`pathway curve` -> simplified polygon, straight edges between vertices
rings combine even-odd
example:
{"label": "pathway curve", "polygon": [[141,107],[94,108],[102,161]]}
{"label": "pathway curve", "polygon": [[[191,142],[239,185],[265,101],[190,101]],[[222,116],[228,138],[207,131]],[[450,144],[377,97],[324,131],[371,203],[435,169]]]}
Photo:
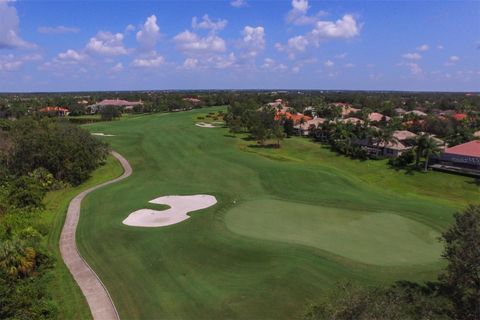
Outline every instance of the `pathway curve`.
{"label": "pathway curve", "polygon": [[80,193],[70,202],[67,213],[65,223],[63,227],[60,239],[60,250],[63,259],[85,297],[95,320],[118,320],[119,316],[114,304],[105,286],[97,275],[83,258],[79,252],[77,247],[75,234],[79,219],[81,203],[85,196],[91,192],[107,185],[117,182],[126,178],[131,175],[132,169],[127,160],[122,156],[116,152],[112,151],[112,155],[119,160],[124,169],[124,173],[120,177],[103,183],[88,189]]}

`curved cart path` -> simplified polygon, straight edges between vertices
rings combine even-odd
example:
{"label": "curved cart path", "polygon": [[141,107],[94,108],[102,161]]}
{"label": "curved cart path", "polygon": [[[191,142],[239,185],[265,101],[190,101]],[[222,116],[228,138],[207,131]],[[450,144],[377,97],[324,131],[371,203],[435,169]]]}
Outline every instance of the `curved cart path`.
{"label": "curved cart path", "polygon": [[119,160],[124,169],[124,173],[119,177],[95,186],[80,193],[70,202],[60,239],[60,249],[62,257],[65,263],[79,286],[87,301],[94,319],[108,320],[113,319],[118,320],[119,316],[114,304],[106,288],[100,279],[80,254],[77,247],[75,234],[79,219],[81,202],[87,194],[97,189],[124,179],[131,175],[132,169],[127,160],[119,154],[113,151],[112,155]]}

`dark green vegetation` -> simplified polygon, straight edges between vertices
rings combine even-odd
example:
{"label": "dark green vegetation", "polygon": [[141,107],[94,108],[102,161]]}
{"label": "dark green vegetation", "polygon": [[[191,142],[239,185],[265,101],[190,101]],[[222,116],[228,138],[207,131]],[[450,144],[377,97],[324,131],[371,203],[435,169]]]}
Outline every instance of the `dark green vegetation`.
{"label": "dark green vegetation", "polygon": [[[451,146],[470,141],[475,139],[474,132],[480,128],[480,117],[472,111],[461,121],[440,116],[419,117],[413,114],[393,118],[388,122],[384,116],[380,121],[370,121],[369,116],[373,110],[367,107],[361,109],[342,118],[342,108],[334,104],[327,104],[324,99],[318,99],[309,110],[303,108],[297,109],[290,107],[285,103],[279,106],[288,108],[290,115],[300,112],[314,113],[323,119],[321,124],[310,124],[309,133],[310,138],[329,146],[334,151],[356,159],[380,158],[384,157],[385,146],[398,143],[393,134],[399,130],[410,130],[417,134],[416,138],[411,138],[404,142],[413,148],[405,152],[401,156],[390,161],[390,165],[397,168],[420,169],[420,160],[424,159],[422,168],[427,171],[431,159],[440,155],[441,149],[445,143]],[[289,137],[297,133],[294,124],[298,126],[307,122],[303,117],[296,123],[283,112],[267,104],[260,107],[251,101],[236,101],[229,106],[225,118],[226,124],[232,133],[246,133],[262,147],[272,145],[264,143],[269,139],[275,141],[275,146],[280,148],[280,142],[285,136]],[[345,117],[358,120],[357,122],[345,121]],[[297,116],[304,117],[303,113]]]}
{"label": "dark green vegetation", "polygon": [[[69,314],[63,310],[73,310],[77,306],[85,311],[82,297],[60,259],[58,248],[58,240],[61,227],[63,223],[67,198],[60,200],[52,200],[56,193],[72,197],[79,189],[72,188],[69,184],[78,184],[86,180],[93,170],[105,162],[107,148],[105,144],[96,140],[87,132],[75,126],[46,119],[39,121],[28,119],[22,119],[8,124],[0,133],[2,140],[0,147],[0,319],[51,319],[68,315],[74,319],[73,313]],[[75,312],[79,318],[89,317],[88,308],[86,312]],[[60,303],[74,301],[76,296],[75,303],[64,305]],[[98,172],[109,174],[109,171],[102,170]],[[94,184],[99,179],[93,179]]]}
{"label": "dark green vegetation", "polygon": [[[225,107],[180,113],[155,115],[128,120],[86,125],[89,131],[116,135],[102,138],[130,161],[134,171],[132,176],[123,182],[99,190],[85,199],[77,235],[79,249],[107,285],[122,318],[245,319],[289,319],[303,315],[307,303],[344,279],[372,285],[389,284],[397,280],[424,281],[435,279],[445,265],[441,260],[439,249],[431,238],[445,230],[453,221],[452,214],[470,203],[478,203],[479,187],[473,179],[434,172],[427,174],[415,171],[408,175],[389,169],[385,161],[361,161],[348,159],[306,139],[294,138],[284,140],[281,148],[256,148],[246,138],[231,136],[226,128],[201,128],[194,125],[205,112],[217,112]],[[160,228],[140,228],[124,226],[121,222],[133,211],[147,207],[148,200],[165,195],[201,194],[213,194],[219,202],[214,206],[191,214],[191,218],[179,224]],[[269,215],[272,227],[264,238],[257,235],[263,230],[253,229],[254,234],[232,232],[231,218],[240,218],[239,227],[249,223],[243,214],[261,221],[263,214]],[[311,232],[295,236],[303,226],[313,221],[323,232],[328,232],[341,240],[328,246],[318,245],[318,234]],[[367,235],[356,235],[344,230],[334,231],[340,222],[346,220],[368,230],[378,241],[373,242]],[[373,252],[365,258],[348,251],[348,240],[363,240],[353,244],[360,250],[373,251],[379,248],[391,256],[385,263]],[[384,223],[369,224],[361,219],[380,216]],[[294,214],[301,214],[304,220],[292,226]],[[404,247],[409,243],[413,252],[419,246],[419,253],[406,252]],[[299,213],[296,204],[310,211]],[[279,232],[289,233],[282,240]],[[265,224],[254,227],[267,229]],[[325,226],[318,225],[324,219]]]}
{"label": "dark green vegetation", "polygon": [[448,263],[447,267],[440,275],[437,281],[420,284],[404,281],[400,281],[389,287],[363,287],[355,286],[350,283],[342,283],[328,293],[323,295],[318,303],[311,305],[304,319],[315,320],[325,319],[336,320],[358,319],[362,320],[377,319],[392,320],[415,319],[451,319],[476,320],[480,318],[480,280],[478,276],[480,272],[480,206],[469,206],[464,212],[455,214],[455,223],[443,233],[442,238],[445,247],[442,255]]}

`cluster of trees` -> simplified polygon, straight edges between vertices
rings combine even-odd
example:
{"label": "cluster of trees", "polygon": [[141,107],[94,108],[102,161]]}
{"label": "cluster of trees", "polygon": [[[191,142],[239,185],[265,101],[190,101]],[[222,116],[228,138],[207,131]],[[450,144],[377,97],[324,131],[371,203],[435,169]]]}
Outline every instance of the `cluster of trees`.
{"label": "cluster of trees", "polygon": [[289,131],[284,129],[284,123],[279,119],[274,118],[276,113],[274,108],[265,107],[259,108],[252,103],[245,106],[238,102],[233,102],[229,107],[227,114],[224,119],[231,132],[235,133],[248,132],[252,139],[256,140],[260,146],[268,146],[267,141],[273,138],[276,147],[280,147],[280,143]]}
{"label": "cluster of trees", "polygon": [[103,163],[108,151],[107,145],[94,139],[88,132],[76,126],[46,118],[40,120],[26,118],[9,122],[0,122],[0,319],[56,319],[56,305],[51,299],[47,287],[52,278],[48,275],[53,266],[54,260],[44,246],[43,238],[48,232],[40,221],[43,198],[48,191],[61,188],[68,184],[76,185],[88,178],[91,171]]}
{"label": "cluster of trees", "polygon": [[[317,140],[329,144],[332,149],[338,152],[353,158],[365,159],[370,157],[379,157],[383,152],[383,148],[390,143],[397,143],[394,137],[394,131],[401,129],[401,124],[396,121],[381,123],[376,123],[376,126],[371,126],[367,120],[363,123],[351,123],[326,121],[315,130],[314,135]],[[426,172],[431,157],[439,155],[441,148],[438,141],[431,135],[427,133],[422,133],[415,138],[409,141],[412,149],[404,153],[399,157],[390,161],[390,164],[396,167],[403,167],[415,163],[415,168],[420,168],[421,159],[424,158],[424,169]],[[362,141],[376,148],[377,153],[368,152],[362,145]]]}
{"label": "cluster of trees", "polygon": [[[365,107],[379,112],[388,116],[395,116],[394,108],[401,107],[409,111],[419,107],[427,113],[436,110],[454,110],[458,112],[480,112],[480,96],[461,93],[428,93],[394,92],[340,91],[284,91],[278,92],[262,91],[147,91],[138,92],[86,92],[81,94],[75,93],[40,94],[6,94],[0,95],[0,118],[20,117],[47,105],[62,106],[68,107],[74,116],[85,114],[85,104],[80,102],[86,101],[88,105],[104,99],[113,99],[117,98],[133,101],[143,100],[144,104],[143,108],[138,108],[133,112],[162,112],[197,107],[221,105],[228,105],[235,101],[245,104],[263,105],[278,98],[289,101],[291,107],[301,113],[308,106],[320,106],[335,102],[351,103],[355,107]],[[197,98],[202,102],[193,104],[188,101],[182,100],[187,97]]]}
{"label": "cluster of trees", "polygon": [[[133,113],[144,113],[161,112],[179,110],[197,108],[208,106],[225,105],[232,101],[235,94],[231,92],[215,91],[200,91],[196,92],[178,91],[171,92],[167,91],[155,91],[139,92],[86,92],[81,94],[75,93],[23,94],[0,94],[0,118],[20,118],[33,113],[46,106],[58,106],[67,107],[70,111],[70,116],[78,116],[88,114],[87,106],[95,103],[104,99],[122,99],[130,101],[135,101],[142,100],[144,106],[134,106]],[[185,98],[195,98],[201,100],[194,102],[185,100]]]}
{"label": "cluster of trees", "polygon": [[404,281],[400,281],[389,287],[364,287],[347,283],[341,283],[333,290],[323,295],[319,302],[310,306],[304,318],[308,320],[348,320],[353,319],[364,320],[377,319],[392,320],[415,319],[421,320],[434,319],[441,319],[476,320],[480,319],[480,206],[470,206],[462,213],[455,214],[455,223],[441,236],[445,247],[442,256],[447,261],[447,267],[439,276],[437,281],[421,284]]}

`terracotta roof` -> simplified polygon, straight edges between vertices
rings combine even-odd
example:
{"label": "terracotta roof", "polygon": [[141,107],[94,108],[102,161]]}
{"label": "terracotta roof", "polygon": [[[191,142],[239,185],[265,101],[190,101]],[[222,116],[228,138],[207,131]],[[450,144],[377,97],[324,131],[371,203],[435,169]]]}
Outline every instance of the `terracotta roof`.
{"label": "terracotta roof", "polygon": [[417,136],[415,133],[405,130],[398,130],[393,133],[393,137],[400,141],[411,139],[415,138]]}
{"label": "terracotta roof", "polygon": [[279,120],[284,116],[285,118],[293,120],[294,124],[295,124],[299,123],[303,118],[306,121],[312,120],[312,118],[308,116],[306,116],[300,113],[294,114],[293,114],[289,112],[278,112],[275,116],[275,120]]}
{"label": "terracotta roof", "polygon": [[370,112],[369,117],[368,115],[370,121],[381,121],[384,116],[386,121],[390,120],[390,117],[382,115],[382,114],[375,112],[371,113]]}
{"label": "terracotta roof", "polygon": [[53,112],[69,112],[69,109],[63,107],[49,106],[47,107],[45,107],[39,110],[41,112],[46,112],[44,113]]}
{"label": "terracotta roof", "polygon": [[454,114],[453,117],[455,120],[459,121],[463,120],[467,118],[467,115],[462,113],[456,113],[458,114]]}
{"label": "terracotta roof", "polygon": [[475,140],[469,142],[452,147],[445,150],[445,153],[460,155],[465,156],[475,157],[479,157],[480,159],[480,140]]}
{"label": "terracotta roof", "polygon": [[299,128],[303,130],[307,130],[313,125],[316,127],[321,124],[326,120],[322,118],[315,118],[310,120],[309,120],[302,124],[298,126]]}

